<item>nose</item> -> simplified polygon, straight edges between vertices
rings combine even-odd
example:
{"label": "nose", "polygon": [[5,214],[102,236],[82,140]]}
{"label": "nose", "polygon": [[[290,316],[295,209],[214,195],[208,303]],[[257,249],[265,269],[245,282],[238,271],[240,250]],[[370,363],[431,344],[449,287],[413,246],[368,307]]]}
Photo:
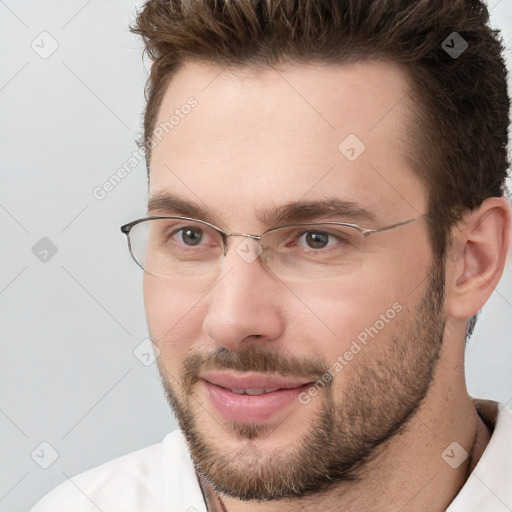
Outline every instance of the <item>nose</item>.
{"label": "nose", "polygon": [[230,238],[231,243],[224,258],[221,275],[209,295],[209,305],[203,323],[203,329],[207,337],[219,345],[233,351],[238,351],[253,343],[267,343],[277,339],[284,331],[284,322],[281,296],[284,288],[283,284],[263,267],[257,253],[259,246],[254,240]]}

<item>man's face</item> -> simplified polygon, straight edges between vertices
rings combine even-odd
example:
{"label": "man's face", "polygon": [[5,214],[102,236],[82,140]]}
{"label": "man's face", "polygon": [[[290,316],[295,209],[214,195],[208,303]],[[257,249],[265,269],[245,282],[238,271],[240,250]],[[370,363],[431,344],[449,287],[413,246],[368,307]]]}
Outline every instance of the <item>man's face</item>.
{"label": "man's face", "polygon": [[[194,462],[221,492],[244,499],[266,500],[300,496],[326,488],[325,475],[331,475],[331,483],[356,477],[360,468],[405,424],[429,389],[442,338],[441,304],[444,278],[443,267],[435,266],[423,218],[409,224],[367,236],[361,264],[352,272],[321,279],[275,275],[260,259],[245,258],[239,247],[247,238],[231,237],[217,276],[191,272],[169,280],[145,274],[144,290],[147,317],[152,339],[160,351],[159,367],[166,392],[188,441]],[[189,63],[173,77],[161,105],[156,126],[168,122],[155,140],[151,164],[150,197],[167,194],[202,208],[209,221],[230,233],[260,234],[270,227],[261,216],[289,204],[332,200],[348,201],[373,214],[374,220],[361,220],[333,211],[317,219],[313,210],[303,210],[299,222],[346,221],[373,228],[390,225],[426,213],[426,193],[406,161],[408,101],[408,81],[400,69],[381,62],[333,66],[293,66],[251,74],[223,73],[220,67]],[[161,200],[157,208],[150,208],[150,214],[195,216],[185,210],[167,209]]]}

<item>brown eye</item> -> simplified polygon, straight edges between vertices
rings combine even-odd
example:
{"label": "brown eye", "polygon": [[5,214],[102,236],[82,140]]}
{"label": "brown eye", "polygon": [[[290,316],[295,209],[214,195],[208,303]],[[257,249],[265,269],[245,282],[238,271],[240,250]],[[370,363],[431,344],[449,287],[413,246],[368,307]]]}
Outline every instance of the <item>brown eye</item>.
{"label": "brown eye", "polygon": [[203,232],[201,229],[193,227],[184,227],[177,233],[181,233],[180,237],[183,243],[187,245],[192,246],[198,245],[201,241],[203,237]]}
{"label": "brown eye", "polygon": [[330,235],[324,232],[314,232],[312,231],[305,234],[305,242],[309,248],[316,249],[320,249],[324,248],[328,245],[329,241],[329,237]]}

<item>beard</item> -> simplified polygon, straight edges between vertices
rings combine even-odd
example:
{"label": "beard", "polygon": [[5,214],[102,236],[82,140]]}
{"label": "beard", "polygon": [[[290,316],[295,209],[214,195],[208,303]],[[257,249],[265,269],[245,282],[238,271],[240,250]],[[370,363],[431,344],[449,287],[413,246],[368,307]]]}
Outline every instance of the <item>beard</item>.
{"label": "beard", "polygon": [[444,265],[438,260],[433,265],[427,290],[415,309],[408,311],[408,319],[400,324],[397,335],[389,340],[380,340],[379,346],[365,347],[350,364],[350,373],[337,401],[333,388],[336,378],[326,384],[317,398],[323,402],[309,421],[309,428],[300,438],[274,452],[261,452],[257,443],[273,433],[268,425],[225,423],[221,426],[243,445],[230,454],[225,447],[211,440],[199,415],[206,415],[193,388],[200,373],[210,369],[225,369],[310,378],[315,382],[328,372],[329,365],[322,361],[298,359],[254,345],[244,351],[236,352],[221,348],[211,354],[198,353],[186,356],[178,385],[172,386],[159,359],[159,368],[165,393],[184,434],[195,466],[219,493],[241,500],[269,501],[301,498],[323,492],[341,483],[360,479],[368,465],[380,452],[386,442],[404,431],[425,397],[433,380],[441,348],[445,324],[441,317],[444,295]]}

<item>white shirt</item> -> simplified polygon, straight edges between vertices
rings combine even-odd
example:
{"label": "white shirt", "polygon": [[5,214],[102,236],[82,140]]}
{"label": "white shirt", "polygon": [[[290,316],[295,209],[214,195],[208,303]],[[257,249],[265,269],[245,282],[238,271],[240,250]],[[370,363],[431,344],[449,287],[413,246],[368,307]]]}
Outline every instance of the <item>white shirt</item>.
{"label": "white shirt", "polygon": [[[71,478],[58,486],[35,505],[30,512],[118,512],[206,512],[202,494],[183,434],[178,430],[169,434],[159,443],[115,459]],[[512,512],[512,411],[499,404],[481,401],[484,407],[478,409],[492,429],[497,411],[497,417],[492,436],[480,460],[461,490],[446,512]]]}

